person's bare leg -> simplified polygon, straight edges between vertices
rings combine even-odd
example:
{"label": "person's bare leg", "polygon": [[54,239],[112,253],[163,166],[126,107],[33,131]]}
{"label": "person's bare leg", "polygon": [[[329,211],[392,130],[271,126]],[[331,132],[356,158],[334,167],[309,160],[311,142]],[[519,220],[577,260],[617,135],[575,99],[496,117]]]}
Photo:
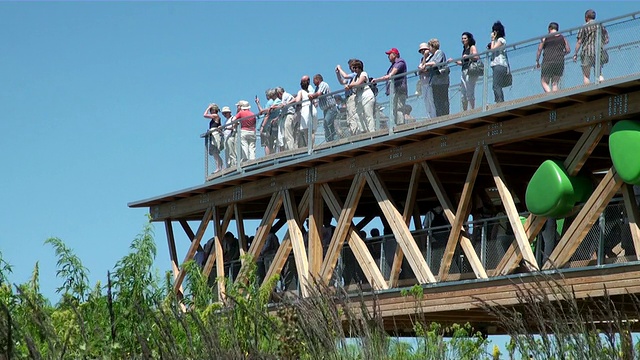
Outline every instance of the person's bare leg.
{"label": "person's bare leg", "polygon": [[545,77],[541,77],[541,85],[545,93],[546,92],[550,92],[551,90],[551,89],[547,80],[549,80],[549,78]]}
{"label": "person's bare leg", "polygon": [[583,80],[584,84],[589,84],[590,82],[590,78],[589,80],[591,66],[587,65],[587,66],[582,65],[583,75]]}
{"label": "person's bare leg", "polygon": [[560,77],[558,76],[553,76],[551,79],[551,86],[552,84],[551,91],[553,91],[554,92],[559,90],[559,85]]}

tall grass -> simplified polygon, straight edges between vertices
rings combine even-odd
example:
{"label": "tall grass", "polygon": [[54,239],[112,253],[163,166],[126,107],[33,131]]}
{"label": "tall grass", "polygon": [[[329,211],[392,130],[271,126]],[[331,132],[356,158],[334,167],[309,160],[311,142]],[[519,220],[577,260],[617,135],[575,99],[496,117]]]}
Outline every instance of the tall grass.
{"label": "tall grass", "polygon": [[[156,251],[151,224],[147,225],[131,244],[130,252],[116,264],[104,283],[89,284],[88,271],[77,256],[58,238],[49,239],[44,242],[53,247],[57,257],[60,299],[54,304],[41,294],[39,288],[39,272],[37,263],[30,281],[19,285],[10,283],[11,265],[0,256],[0,359],[329,359],[492,359],[501,357],[499,350],[489,351],[490,341],[467,324],[445,327],[426,321],[418,305],[422,291],[419,286],[406,290],[402,295],[416,299],[414,322],[415,342],[403,342],[389,335],[376,301],[370,310],[360,298],[349,296],[344,289],[315,284],[307,298],[289,297],[277,299],[273,290],[278,279],[274,277],[261,287],[253,268],[246,283],[227,286],[225,303],[217,302],[216,286],[211,287],[195,263],[187,263],[184,299],[178,299],[173,292],[173,277],[167,272],[163,278],[153,268]],[[604,298],[594,308],[594,318],[610,317],[609,330],[589,323],[590,318],[578,318],[581,305],[568,292],[562,302],[552,301],[542,291],[534,287],[521,290],[522,303],[532,305],[515,309],[484,304],[506,327],[513,338],[512,353],[534,354],[537,359],[568,359],[631,358],[635,355],[625,315],[612,307],[614,301]]]}

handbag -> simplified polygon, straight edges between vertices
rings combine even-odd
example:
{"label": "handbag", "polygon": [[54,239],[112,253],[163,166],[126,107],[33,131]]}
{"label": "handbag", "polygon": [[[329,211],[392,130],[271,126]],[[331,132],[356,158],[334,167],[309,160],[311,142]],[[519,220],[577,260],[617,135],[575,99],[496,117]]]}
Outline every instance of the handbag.
{"label": "handbag", "polygon": [[502,86],[503,87],[507,87],[512,86],[513,81],[513,77],[511,73],[509,72],[505,75],[504,80]]}
{"label": "handbag", "polygon": [[482,61],[471,61],[467,70],[467,74],[470,76],[483,76],[485,71],[484,64]]}

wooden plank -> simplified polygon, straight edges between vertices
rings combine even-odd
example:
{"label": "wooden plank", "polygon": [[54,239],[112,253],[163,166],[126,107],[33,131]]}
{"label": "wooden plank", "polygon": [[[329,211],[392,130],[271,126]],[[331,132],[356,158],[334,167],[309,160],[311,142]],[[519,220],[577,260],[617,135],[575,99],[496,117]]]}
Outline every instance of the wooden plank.
{"label": "wooden plank", "polygon": [[570,153],[564,163],[564,166],[570,176],[576,176],[582,168],[584,164],[598,144],[604,134],[611,126],[611,122],[608,122],[591,125],[583,133]]}
{"label": "wooden plank", "polygon": [[[564,166],[570,176],[574,176],[578,174],[586,161],[600,141],[605,132],[609,130],[612,122],[594,124],[586,127],[564,162]],[[513,271],[519,264],[521,257],[520,253],[515,251],[517,242],[513,242],[508,249],[495,270],[495,274],[501,275],[505,275]],[[546,218],[530,214],[524,226],[529,243],[532,243],[544,226]]]}
{"label": "wooden plank", "polygon": [[186,254],[174,283],[174,292],[178,293],[179,290],[186,275],[186,272],[184,268],[184,264],[188,261],[193,259],[196,252],[199,246],[209,221],[211,220],[213,212],[213,208],[208,208],[203,217],[199,226],[197,233],[196,233]]}
{"label": "wooden plank", "polygon": [[459,204],[452,224],[452,228],[447,243],[441,264],[439,275],[440,281],[444,281],[448,275],[451,263],[462,229],[463,224],[469,215],[471,203],[472,191],[481,163],[483,152],[483,147],[477,146],[471,162],[462,192]]}
{"label": "wooden plank", "polygon": [[[269,269],[265,269],[266,274],[263,282],[263,286],[273,275],[280,274],[287,260],[292,249],[291,242],[288,231],[282,240]],[[308,216],[310,196],[310,191],[307,190],[303,195],[298,206],[299,218],[305,218]],[[281,222],[278,221],[273,227],[274,231]],[[282,222],[282,224],[286,223],[286,220]]]}
{"label": "wooden plank", "polygon": [[[349,227],[348,236],[349,245],[366,278],[371,286],[377,289],[387,289],[388,285],[365,244],[359,236],[357,227],[351,223]],[[343,205],[338,197],[331,189],[327,183],[321,185],[321,192],[326,204],[335,218],[339,220]],[[323,265],[327,262],[327,257],[324,258]],[[360,225],[364,222],[362,221],[358,225]],[[336,267],[334,262],[333,267]]]}
{"label": "wooden plank", "polygon": [[404,220],[394,205],[387,190],[382,183],[377,174],[373,171],[369,171],[364,173],[367,182],[378,202],[380,208],[391,229],[398,244],[402,249],[419,283],[432,283],[436,281],[413,237]]}
{"label": "wooden plank", "polygon": [[[456,215],[455,214],[456,211],[444,189],[442,183],[433,169],[427,162],[422,162],[421,165],[429,180],[443,209],[443,211],[450,224],[454,224]],[[487,274],[469,238],[467,233],[461,225],[460,228],[460,240],[461,246],[468,259],[474,273],[477,278],[488,278]]]}
{"label": "wooden plank", "polygon": [[[231,217],[233,214],[233,206],[228,206],[225,212],[221,226],[215,224],[219,224],[219,220],[214,215],[214,237],[222,238],[227,230]],[[218,263],[214,260],[218,259],[222,259],[219,261],[223,262],[223,258],[218,258],[216,251],[211,251],[206,261],[202,271],[204,277],[208,277],[212,269],[214,263]]]}
{"label": "wooden plank", "polygon": [[633,189],[633,185],[628,184],[624,184],[621,189],[623,196],[626,214],[629,221],[629,225],[632,238],[636,255],[636,259],[640,259],[640,227],[639,229],[640,217],[637,201]]}
{"label": "wooden plank", "polygon": [[[280,192],[274,192],[271,197],[270,201],[264,214],[253,241],[248,252],[249,256],[255,261],[263,248],[268,234],[282,204],[283,200]],[[240,269],[238,276],[238,281],[246,282],[246,273],[248,268],[243,264]]]}
{"label": "wooden plank", "polygon": [[[191,239],[195,238],[195,235],[191,228],[186,220],[180,219],[179,222],[184,231],[187,236],[188,239],[191,243]],[[203,249],[201,245],[198,245],[198,251],[203,251]]]}
{"label": "wooden plank", "polygon": [[287,218],[288,232],[292,245],[296,267],[300,283],[300,289],[303,297],[307,297],[310,289],[308,264],[306,248],[305,248],[302,231],[300,229],[301,224],[298,215],[298,211],[291,194],[290,194],[289,190],[283,190],[282,193],[285,214]]}
{"label": "wooden plank", "polygon": [[535,269],[540,269],[530,246],[528,238],[520,219],[518,211],[514,202],[513,197],[506,184],[502,170],[497,158],[491,147],[485,146],[484,151],[490,168],[507,217],[513,230],[519,251],[522,257],[529,265]]}
{"label": "wooden plank", "polygon": [[241,260],[244,255],[248,249],[247,248],[247,241],[246,232],[244,226],[244,220],[242,214],[240,210],[240,205],[236,203],[232,205],[235,216],[237,234],[237,238],[239,242],[240,248],[240,252]]}
{"label": "wooden plank", "polygon": [[[218,294],[219,301],[224,302],[226,298],[226,275],[224,271],[224,255],[222,246],[221,242],[222,236],[222,231],[220,221],[218,208],[214,206],[214,213],[213,217],[214,223],[214,244],[216,259],[216,266]],[[230,210],[231,206],[226,208]]]}
{"label": "wooden plank", "polygon": [[[321,279],[325,284],[329,283],[348,232],[353,219],[354,214],[365,183],[364,175],[360,174],[356,174],[353,179],[346,201],[337,218],[337,224],[328,249],[322,264],[321,273]],[[330,203],[329,199],[325,198],[325,201],[329,207],[337,205]]]}
{"label": "wooden plank", "polygon": [[[404,208],[403,211],[403,220],[405,220],[406,225],[409,226],[411,217],[415,204],[415,200],[418,188],[421,169],[419,164],[414,164],[413,167]],[[404,257],[401,246],[396,246],[389,282],[389,287],[393,288],[396,287]]]}
{"label": "wooden plank", "polygon": [[[534,137],[539,137],[574,129],[602,122],[627,118],[640,112],[640,91],[631,90],[625,93],[625,112],[610,112],[610,99],[606,97],[582,104],[577,104],[506,121],[500,122],[500,131],[487,131],[486,127],[480,126],[476,128],[449,134],[444,137],[435,137],[383,151],[377,151],[324,164],[315,167],[315,183],[320,183],[349,178],[364,169],[375,170],[427,160],[453,156],[471,151],[480,143],[488,145],[519,141]],[[199,212],[213,205],[221,206],[252,199],[262,198],[282,189],[302,188],[307,185],[307,168],[257,180],[253,179],[239,186],[232,186],[216,189],[200,195],[151,206],[150,211],[153,221],[159,221],[168,218],[174,218]],[[427,133],[430,129],[426,127],[415,131]],[[554,121],[548,121],[552,113]],[[224,186],[216,183],[217,187]]]}
{"label": "wooden plank", "polygon": [[320,271],[322,264],[323,257],[322,234],[324,205],[319,185],[315,184],[310,184],[309,187],[310,198],[309,207],[309,227],[308,231],[309,265],[309,273],[310,279],[318,279],[320,275]]}
{"label": "wooden plank", "polygon": [[542,269],[550,269],[554,267],[562,267],[571,257],[606,206],[618,190],[622,186],[623,182],[618,175],[616,170],[612,167],[607,173],[584,205],[563,236]]}
{"label": "wooden plank", "polygon": [[[502,275],[506,275],[512,272],[519,264],[521,257],[520,252],[515,250],[518,246],[515,240],[510,246],[494,271],[495,276]],[[544,226],[547,218],[530,214],[527,219],[523,227],[529,243],[532,243]]]}
{"label": "wooden plank", "polygon": [[[165,225],[165,229],[167,238],[172,272],[174,281],[176,280],[179,272],[179,267],[174,235],[173,228],[171,220],[164,220]],[[181,299],[183,295],[184,291],[182,286],[180,286],[177,293],[179,299]]]}

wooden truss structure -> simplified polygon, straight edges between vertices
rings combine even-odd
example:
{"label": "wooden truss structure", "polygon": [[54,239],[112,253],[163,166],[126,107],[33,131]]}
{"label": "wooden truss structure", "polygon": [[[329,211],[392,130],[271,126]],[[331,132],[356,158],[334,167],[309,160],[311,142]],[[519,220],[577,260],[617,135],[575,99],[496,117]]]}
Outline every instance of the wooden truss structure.
{"label": "wooden truss structure", "polygon": [[[463,117],[453,115],[438,124],[408,124],[396,129],[395,136],[380,137],[343,149],[321,151],[303,160],[279,164],[243,174],[226,176],[189,190],[131,204],[136,207],[149,207],[152,221],[164,222],[175,283],[174,288],[179,294],[185,275],[183,264],[192,258],[203,243],[205,231],[212,225],[215,245],[202,271],[206,276],[214,271],[218,278],[219,296],[224,300],[224,265],[221,239],[233,220],[243,253],[257,260],[270,231],[287,230],[268,272],[267,277],[280,273],[292,251],[299,277],[301,295],[305,296],[315,280],[329,285],[343,247],[347,243],[372,290],[384,290],[397,288],[403,261],[407,263],[417,284],[435,284],[466,277],[451,273],[451,266],[457,247],[463,252],[473,271],[465,278],[489,279],[511,274],[523,263],[530,271],[565,267],[610,200],[617,194],[623,197],[636,255],[640,253],[640,234],[638,209],[631,186],[621,182],[608,155],[607,140],[612,123],[618,120],[640,118],[640,86],[637,80],[627,80],[585,92],[578,90],[538,101],[513,103],[492,111],[479,112]],[[531,215],[522,223],[519,213],[525,210],[523,202],[527,182],[540,163],[547,159],[563,160],[568,173],[574,175],[585,169],[592,175],[595,189],[587,201],[577,209],[577,215],[546,263],[538,263],[530,245],[541,230],[547,219]],[[476,198],[485,198],[487,188],[493,191],[493,202],[499,205],[508,218],[515,239],[495,268],[486,269],[476,252],[470,235],[463,225],[474,210]],[[439,268],[430,268],[412,231],[422,229],[421,215],[435,206],[441,206],[452,227]],[[386,277],[376,263],[359,231],[376,217],[386,224],[397,243],[390,274]],[[174,227],[178,221],[191,245],[181,260],[177,256]],[[329,215],[337,224],[325,254],[321,241],[321,228]],[[251,245],[246,247],[244,223],[248,219],[261,220]],[[246,281],[246,267],[243,263],[237,281]],[[308,218],[308,241],[305,245],[303,223]],[[195,233],[189,225],[195,221],[199,223]]]}

